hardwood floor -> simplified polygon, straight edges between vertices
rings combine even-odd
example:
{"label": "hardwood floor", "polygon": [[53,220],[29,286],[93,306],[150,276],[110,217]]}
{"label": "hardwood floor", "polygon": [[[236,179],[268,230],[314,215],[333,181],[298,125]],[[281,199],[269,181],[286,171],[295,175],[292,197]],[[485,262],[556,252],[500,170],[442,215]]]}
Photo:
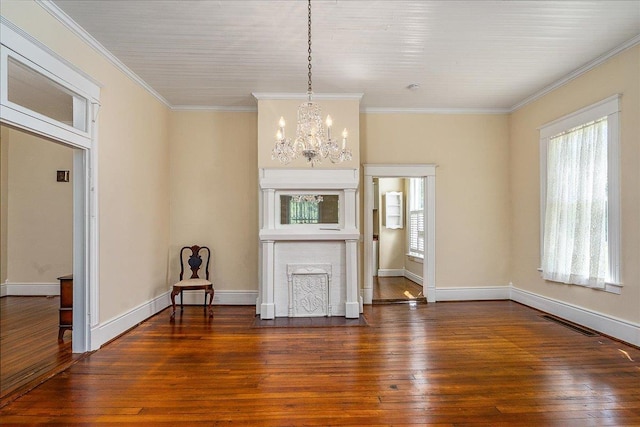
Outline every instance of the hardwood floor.
{"label": "hardwood floor", "polygon": [[184,315],[170,323],[167,309],[0,410],[3,424],[96,424],[109,423],[161,425],[212,425],[225,424],[275,426],[321,425],[344,425],[537,426],[640,425],[640,350],[598,335],[590,337],[543,318],[541,313],[510,301],[364,306],[368,326],[356,327],[300,328],[254,327],[254,307],[216,306],[211,320],[205,316],[201,307],[185,307]]}
{"label": "hardwood floor", "polygon": [[8,296],[0,299],[0,407],[10,400],[15,394],[19,394],[43,381],[50,376],[67,368],[73,361],[78,359],[81,355],[71,355],[71,332],[65,332],[63,344],[58,342],[58,319],[59,297],[26,297]]}
{"label": "hardwood floor", "polygon": [[404,277],[384,277],[374,276],[373,281],[373,304],[394,303],[415,301],[421,303],[426,303],[426,298],[423,293],[423,287],[412,281]]}

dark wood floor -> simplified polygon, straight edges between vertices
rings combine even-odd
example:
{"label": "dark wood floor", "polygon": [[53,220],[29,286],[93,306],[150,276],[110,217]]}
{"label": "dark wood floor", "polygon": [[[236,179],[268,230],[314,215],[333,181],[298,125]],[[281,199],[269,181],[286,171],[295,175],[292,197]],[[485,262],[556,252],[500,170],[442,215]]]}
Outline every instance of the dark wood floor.
{"label": "dark wood floor", "polygon": [[185,307],[184,315],[170,323],[167,309],[0,410],[2,424],[94,424],[108,423],[162,425],[215,425],[222,424],[283,426],[316,425],[346,425],[537,426],[640,425],[640,350],[601,336],[587,336],[541,317],[541,313],[510,301],[376,305],[364,307],[368,326],[316,328],[254,328],[254,307],[215,306],[215,317],[209,321],[201,307]]}
{"label": "dark wood floor", "polygon": [[59,297],[25,297],[10,296],[0,298],[0,407],[13,395],[19,394],[67,367],[80,356],[71,354],[71,331],[65,332],[63,344],[58,342],[58,319]]}
{"label": "dark wood floor", "polygon": [[426,298],[423,293],[423,287],[420,285],[404,277],[384,277],[374,276],[373,281],[373,303],[377,304],[403,302],[409,302],[413,301],[426,303]]}

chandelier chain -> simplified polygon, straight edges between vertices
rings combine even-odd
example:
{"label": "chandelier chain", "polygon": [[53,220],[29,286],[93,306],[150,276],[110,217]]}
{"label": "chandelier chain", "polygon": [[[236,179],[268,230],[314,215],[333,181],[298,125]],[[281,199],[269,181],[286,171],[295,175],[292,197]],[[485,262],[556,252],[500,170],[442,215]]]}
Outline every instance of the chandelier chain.
{"label": "chandelier chain", "polygon": [[312,57],[311,55],[312,51],[311,44],[312,44],[311,39],[311,0],[309,0],[308,3],[308,94],[310,95],[312,92],[312,66],[311,61]]}

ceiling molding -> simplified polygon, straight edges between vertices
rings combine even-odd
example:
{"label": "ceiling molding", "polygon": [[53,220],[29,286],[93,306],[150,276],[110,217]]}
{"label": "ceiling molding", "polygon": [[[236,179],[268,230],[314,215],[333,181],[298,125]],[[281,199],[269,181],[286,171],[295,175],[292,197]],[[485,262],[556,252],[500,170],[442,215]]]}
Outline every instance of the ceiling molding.
{"label": "ceiling molding", "polygon": [[510,108],[508,112],[512,113],[564,85],[595,68],[615,56],[630,48],[640,44],[640,35],[638,35],[619,46],[589,62],[583,66],[575,70],[569,74],[516,104]]}
{"label": "ceiling molding", "polygon": [[485,109],[481,108],[400,108],[368,107],[370,108],[362,108],[359,112],[366,114],[453,114],[465,114],[469,115],[478,114],[506,114],[510,113],[510,109],[490,108]]}
{"label": "ceiling molding", "polygon": [[199,106],[181,105],[176,106],[172,106],[170,107],[172,111],[184,111],[217,112],[251,112],[249,113],[257,112],[257,107],[255,106],[215,106]]}
{"label": "ceiling molding", "polygon": [[[251,94],[258,100],[308,100],[308,93],[276,93],[254,92]],[[363,93],[313,93],[313,99],[320,100],[356,100],[360,101],[363,97]]]}
{"label": "ceiling molding", "polygon": [[34,0],[38,4],[77,36],[91,47],[118,69],[146,90],[157,99],[166,106],[170,108],[171,106],[169,102],[122,62],[99,42],[56,5],[49,0]]}

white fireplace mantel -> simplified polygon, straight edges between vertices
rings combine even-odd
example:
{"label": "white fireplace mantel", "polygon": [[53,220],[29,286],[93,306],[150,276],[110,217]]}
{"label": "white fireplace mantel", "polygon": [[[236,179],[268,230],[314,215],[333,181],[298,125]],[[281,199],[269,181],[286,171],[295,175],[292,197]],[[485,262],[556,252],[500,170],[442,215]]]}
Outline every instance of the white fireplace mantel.
{"label": "white fireplace mantel", "polygon": [[[358,169],[259,169],[260,199],[260,290],[256,308],[262,319],[292,316],[291,271],[303,264],[310,271],[326,271],[327,279],[318,289],[326,289],[327,294],[313,297],[317,299],[327,298],[326,316],[344,316],[348,318],[358,318],[361,311],[361,303],[358,288],[357,260],[360,235],[358,227],[357,196],[359,173]],[[293,192],[308,194],[323,194],[330,192],[339,196],[339,220],[337,224],[280,224],[279,196]],[[304,315],[304,311],[298,311],[295,316]]]}

